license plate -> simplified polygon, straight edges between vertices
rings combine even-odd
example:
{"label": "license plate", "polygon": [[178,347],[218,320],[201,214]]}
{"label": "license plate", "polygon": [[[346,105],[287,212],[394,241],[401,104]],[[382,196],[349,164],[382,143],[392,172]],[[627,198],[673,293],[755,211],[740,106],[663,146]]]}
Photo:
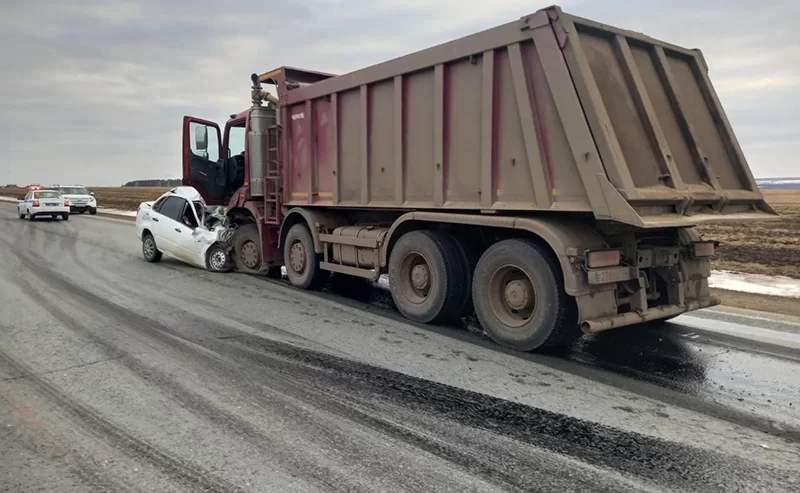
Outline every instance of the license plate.
{"label": "license plate", "polygon": [[631,279],[631,273],[630,268],[622,266],[624,267],[617,267],[602,269],[591,270],[587,272],[589,284],[606,284],[624,281]]}
{"label": "license plate", "polygon": [[49,206],[57,206],[60,204],[54,203],[47,203],[44,205]]}

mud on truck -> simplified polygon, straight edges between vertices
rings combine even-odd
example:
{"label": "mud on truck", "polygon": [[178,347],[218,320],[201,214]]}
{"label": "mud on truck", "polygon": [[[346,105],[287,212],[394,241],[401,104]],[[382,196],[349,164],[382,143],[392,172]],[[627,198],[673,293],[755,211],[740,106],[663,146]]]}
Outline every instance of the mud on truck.
{"label": "mud on truck", "polygon": [[486,333],[498,344],[521,351],[566,344],[579,335],[671,317],[720,303],[709,291],[708,279],[716,242],[702,238],[693,226],[708,221],[761,219],[776,215],[763,199],[709,77],[703,53],[564,13],[559,7],[551,7],[495,28],[341,76],[287,67],[252,76],[252,107],[231,117],[221,133],[216,123],[184,117],[183,183],[197,188],[210,205],[224,205],[237,230],[233,239],[235,263],[241,272],[269,272],[284,266],[292,285],[306,289],[318,288],[331,273],[372,279],[388,273],[392,297],[403,316],[421,323],[445,322],[475,312]]}

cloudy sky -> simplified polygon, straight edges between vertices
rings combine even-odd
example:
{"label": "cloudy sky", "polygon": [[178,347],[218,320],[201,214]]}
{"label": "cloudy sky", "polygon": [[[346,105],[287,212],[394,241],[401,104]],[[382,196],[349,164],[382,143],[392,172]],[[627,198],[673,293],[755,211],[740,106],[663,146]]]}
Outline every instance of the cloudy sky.
{"label": "cloudy sky", "polygon": [[[4,0],[0,1],[0,148],[0,183],[73,182],[94,185],[116,185],[132,179],[180,177],[180,122],[185,113],[222,122],[232,113],[248,106],[249,74],[286,64],[340,74],[515,19],[552,3],[527,0],[319,0],[294,1],[216,0],[69,1]],[[649,34],[684,46],[702,48],[711,67],[711,76],[756,177],[800,176],[797,158],[800,154],[800,31],[800,2],[763,0],[759,6],[750,1],[563,0],[559,3],[567,12]]]}

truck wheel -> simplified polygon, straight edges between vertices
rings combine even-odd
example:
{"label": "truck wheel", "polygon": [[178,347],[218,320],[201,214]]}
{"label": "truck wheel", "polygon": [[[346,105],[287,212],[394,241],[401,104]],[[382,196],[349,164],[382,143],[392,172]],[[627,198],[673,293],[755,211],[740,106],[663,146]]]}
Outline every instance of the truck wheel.
{"label": "truck wheel", "polygon": [[487,334],[499,345],[521,351],[531,351],[538,348],[560,346],[568,343],[571,334],[580,334],[569,325],[569,298],[563,288],[563,280],[554,260],[539,246],[527,240],[512,239],[501,241],[490,247],[481,257],[475,270],[472,290],[476,315]]}
{"label": "truck wheel", "polygon": [[214,244],[208,250],[206,256],[207,269],[212,272],[229,272],[233,267],[229,256],[225,247],[220,244]]}
{"label": "truck wheel", "polygon": [[236,269],[242,272],[254,274],[261,272],[262,262],[260,239],[257,224],[247,224],[237,229],[233,238],[233,249],[234,253],[233,258]]}
{"label": "truck wheel", "polygon": [[455,318],[462,306],[464,275],[461,258],[456,243],[449,234],[422,230],[406,233],[397,242],[392,250],[389,260],[389,280],[391,293],[398,310],[408,319],[424,323],[444,321]]}
{"label": "truck wheel", "polygon": [[312,236],[307,226],[301,222],[291,227],[288,233],[284,245],[284,261],[288,279],[293,286],[304,289],[315,289],[321,286],[327,279],[329,272],[320,269],[320,255],[315,252]]}
{"label": "truck wheel", "polygon": [[159,262],[162,258],[162,254],[157,248],[156,243],[153,237],[150,233],[145,233],[142,239],[142,250],[143,256],[146,261],[153,263]]}
{"label": "truck wheel", "polygon": [[474,311],[474,305],[472,299],[472,282],[476,265],[480,257],[480,253],[475,246],[471,245],[466,236],[454,236],[454,241],[461,263],[461,270],[464,276],[460,305],[456,312],[456,317],[460,318],[470,316]]}

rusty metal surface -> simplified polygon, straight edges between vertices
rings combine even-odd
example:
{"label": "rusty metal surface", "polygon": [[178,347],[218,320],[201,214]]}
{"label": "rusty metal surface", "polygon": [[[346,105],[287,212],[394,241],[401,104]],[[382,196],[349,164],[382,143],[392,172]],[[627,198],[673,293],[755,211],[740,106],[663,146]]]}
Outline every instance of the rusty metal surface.
{"label": "rusty metal surface", "polygon": [[686,312],[715,306],[720,304],[720,300],[715,297],[709,297],[690,302],[683,306],[673,305],[666,305],[650,308],[639,313],[635,312],[629,312],[598,319],[586,320],[582,321],[581,328],[585,333],[593,333],[612,329],[675,316]]}
{"label": "rusty metal surface", "polygon": [[438,209],[518,213],[541,211],[590,212],[597,218],[642,227],[684,226],[730,214],[770,215],[706,73],[706,66],[699,51],[677,47],[648,37],[563,13],[559,7],[552,7],[504,25],[355,72],[279,92],[286,116],[288,161],[286,205],[353,208]]}

